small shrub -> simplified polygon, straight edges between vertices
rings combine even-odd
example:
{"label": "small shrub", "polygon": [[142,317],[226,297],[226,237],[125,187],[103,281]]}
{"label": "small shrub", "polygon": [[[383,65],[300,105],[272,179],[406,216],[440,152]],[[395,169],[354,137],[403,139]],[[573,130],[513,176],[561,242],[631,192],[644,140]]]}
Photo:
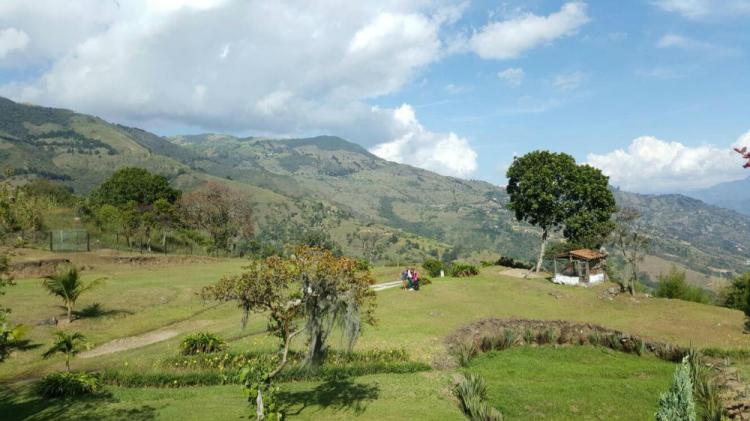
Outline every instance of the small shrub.
{"label": "small shrub", "polygon": [[436,259],[429,258],[423,261],[422,267],[428,272],[429,276],[434,277],[439,277],[441,270],[445,270],[445,266],[444,263]]}
{"label": "small shrub", "polygon": [[182,355],[193,355],[201,353],[207,353],[218,352],[222,350],[226,347],[226,343],[217,335],[209,332],[197,332],[199,333],[192,334],[186,337],[180,344],[180,351]]}
{"label": "small shrub", "polygon": [[503,256],[496,262],[496,265],[501,266],[518,269],[529,269],[534,268],[532,264],[520,261],[514,259],[509,257]]}
{"label": "small shrub", "polygon": [[708,293],[699,287],[687,284],[685,272],[680,272],[673,266],[669,273],[664,276],[660,276],[658,285],[654,293],[655,297],[686,300],[701,303],[708,303],[710,300]]}
{"label": "small shrub", "polygon": [[542,332],[539,332],[536,338],[537,343],[541,345],[547,344],[551,344],[555,342],[557,336],[555,330],[550,327]]}
{"label": "small shrub", "polygon": [[487,390],[485,380],[480,376],[469,373],[465,377],[456,387],[455,392],[460,402],[462,411],[473,421],[502,421],[503,417],[501,413],[487,402]]}
{"label": "small shrub", "polygon": [[478,351],[476,345],[472,342],[465,342],[467,343],[462,343],[453,348],[452,352],[456,358],[460,366],[465,367],[467,366],[472,358],[477,355]]}
{"label": "small shrub", "polygon": [[524,332],[524,336],[523,336],[525,344],[529,345],[533,344],[535,339],[535,335],[533,331],[530,329],[526,329]]}
{"label": "small shrub", "polygon": [[661,394],[655,416],[657,421],[696,421],[695,404],[693,397],[693,386],[691,378],[690,367],[686,358],[676,369],[673,376],[672,382],[668,391]]}
{"label": "small shrub", "polygon": [[80,372],[56,372],[48,375],[41,379],[35,386],[36,393],[45,398],[71,398],[94,394],[100,390],[100,385],[98,379],[90,374]]}
{"label": "small shrub", "polygon": [[686,357],[690,370],[695,400],[701,409],[701,419],[705,421],[723,421],[725,414],[725,406],[720,394],[720,388],[717,384],[716,380],[716,376],[712,369],[704,364],[702,354],[695,349],[690,349]]}
{"label": "small shrub", "polygon": [[503,334],[503,338],[502,347],[501,349],[505,349],[509,348],[515,344],[517,337],[516,332],[511,329],[506,329]]}
{"label": "small shrub", "polygon": [[468,277],[478,275],[479,272],[476,266],[470,264],[464,263],[455,263],[451,265],[449,270],[450,276],[455,277]]}

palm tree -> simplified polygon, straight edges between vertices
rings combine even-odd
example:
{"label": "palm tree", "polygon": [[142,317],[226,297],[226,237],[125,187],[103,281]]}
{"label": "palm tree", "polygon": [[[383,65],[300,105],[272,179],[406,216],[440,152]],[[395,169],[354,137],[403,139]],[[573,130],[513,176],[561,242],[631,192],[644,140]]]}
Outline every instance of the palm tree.
{"label": "palm tree", "polygon": [[70,372],[70,359],[79,353],[84,344],[84,335],[78,332],[67,333],[63,331],[56,331],[55,336],[56,342],[43,354],[43,358],[49,358],[58,353],[63,353],[66,357],[66,367],[68,372]]}
{"label": "palm tree", "polygon": [[101,278],[85,284],[80,277],[78,270],[74,267],[69,267],[60,270],[56,275],[46,277],[42,285],[47,289],[50,294],[60,297],[62,299],[67,310],[68,322],[72,322],[73,312],[75,304],[81,294],[97,286],[103,282],[105,278]]}

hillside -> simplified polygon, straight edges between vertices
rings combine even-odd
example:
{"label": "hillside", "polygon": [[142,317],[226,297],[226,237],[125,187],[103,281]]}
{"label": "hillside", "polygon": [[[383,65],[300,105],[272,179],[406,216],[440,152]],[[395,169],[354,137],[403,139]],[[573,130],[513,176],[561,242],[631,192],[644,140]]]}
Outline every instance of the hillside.
{"label": "hillside", "polygon": [[[279,232],[299,230],[307,212],[315,208],[323,217],[319,222],[348,253],[367,254],[378,260],[420,259],[427,255],[439,255],[453,248],[453,253],[467,255],[474,251],[489,250],[522,259],[533,259],[537,245],[538,231],[517,222],[506,208],[508,198],[504,190],[487,182],[446,177],[424,170],[379,159],[360,146],[337,137],[325,136],[303,139],[241,138],[217,134],[163,137],[142,130],[109,123],[101,119],[64,110],[19,104],[0,98],[0,168],[13,170],[16,180],[39,176],[60,180],[84,194],[118,167],[135,164],[163,174],[180,188],[189,189],[207,180],[219,180],[245,192],[256,207],[261,235],[280,236]],[[747,270],[750,257],[750,218],[679,195],[646,196],[617,191],[619,205],[636,207],[644,213],[643,226],[656,240],[653,254],[703,273]]]}
{"label": "hillside", "polygon": [[716,206],[734,210],[745,215],[750,215],[750,177],[743,180],[721,183],[711,187],[704,189],[687,192],[686,195]]}

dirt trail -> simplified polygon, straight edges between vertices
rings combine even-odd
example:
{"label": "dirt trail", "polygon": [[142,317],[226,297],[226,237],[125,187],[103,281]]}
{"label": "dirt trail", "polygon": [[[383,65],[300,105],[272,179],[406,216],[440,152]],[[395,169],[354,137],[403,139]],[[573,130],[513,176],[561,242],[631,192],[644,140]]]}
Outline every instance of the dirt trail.
{"label": "dirt trail", "polygon": [[116,339],[101,345],[91,350],[83,352],[78,355],[82,358],[91,358],[127,350],[138,348],[170,339],[182,333],[192,330],[204,327],[212,323],[210,320],[198,320],[194,321],[185,321],[174,324],[139,335],[121,338]]}

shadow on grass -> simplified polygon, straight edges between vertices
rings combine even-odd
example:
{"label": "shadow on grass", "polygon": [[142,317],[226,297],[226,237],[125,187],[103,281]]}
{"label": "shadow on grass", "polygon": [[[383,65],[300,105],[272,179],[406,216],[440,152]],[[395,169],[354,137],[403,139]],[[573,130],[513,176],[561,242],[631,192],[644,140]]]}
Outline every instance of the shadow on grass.
{"label": "shadow on grass", "polygon": [[354,383],[350,378],[331,378],[311,390],[294,392],[279,391],[279,400],[282,404],[282,410],[288,415],[298,415],[308,407],[318,407],[322,409],[331,409],[335,411],[344,411],[359,414],[365,410],[367,402],[375,400],[379,397],[379,387],[375,385],[370,385],[359,383]]}
{"label": "shadow on grass", "polygon": [[119,402],[108,395],[102,395],[76,399],[47,399],[37,396],[28,388],[17,390],[6,387],[0,386],[0,419],[4,421],[40,421],[47,420],[70,421],[96,421],[101,420],[124,421],[153,421],[156,417],[156,408],[147,405],[131,408],[120,408],[108,409],[106,404]]}
{"label": "shadow on grass", "polygon": [[11,350],[15,350],[24,351],[33,350],[41,347],[43,345],[39,343],[33,343],[27,339],[22,339],[11,342],[7,347]]}
{"label": "shadow on grass", "polygon": [[126,310],[110,309],[104,309],[100,303],[94,303],[84,308],[73,312],[74,316],[78,319],[89,318],[94,318],[114,316],[121,315],[131,315],[134,313]]}

